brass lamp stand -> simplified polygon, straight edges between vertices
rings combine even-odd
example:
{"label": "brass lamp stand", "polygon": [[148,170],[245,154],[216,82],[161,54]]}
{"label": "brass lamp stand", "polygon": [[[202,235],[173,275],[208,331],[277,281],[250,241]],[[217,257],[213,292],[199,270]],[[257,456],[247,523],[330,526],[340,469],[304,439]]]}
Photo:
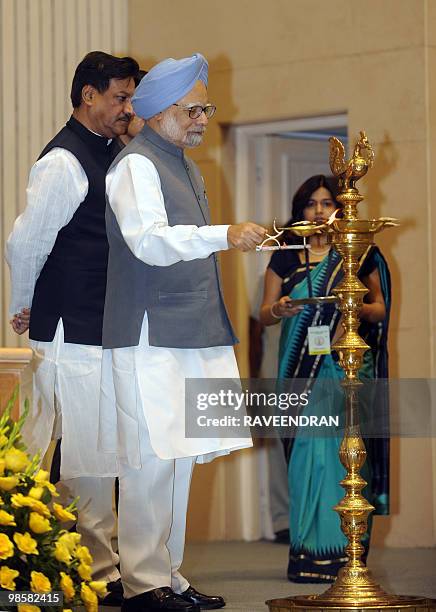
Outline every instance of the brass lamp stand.
{"label": "brass lamp stand", "polygon": [[344,205],[342,218],[331,217],[328,222],[320,226],[309,222],[301,222],[286,229],[300,236],[307,236],[321,231],[328,233],[328,240],[343,258],[344,279],[332,292],[337,296],[343,317],[344,335],[332,348],[339,354],[339,363],[345,373],[343,384],[345,394],[346,420],[345,432],[339,452],[340,460],[347,472],[340,484],[345,490],[345,496],[334,509],[340,516],[342,530],[348,540],[346,551],[348,558],[347,564],[340,569],[335,583],[323,594],[299,596],[266,601],[270,612],[282,612],[288,610],[383,610],[388,609],[403,610],[436,610],[436,601],[418,597],[400,596],[386,593],[376,582],[361,559],[364,549],[360,540],[367,530],[368,515],[375,509],[360,493],[367,483],[359,473],[366,460],[366,449],[360,432],[357,393],[359,384],[358,373],[365,352],[369,347],[358,334],[359,314],[367,289],[358,278],[359,259],[374,242],[374,234],[389,226],[398,225],[395,219],[389,218],[367,220],[357,218],[357,204],[364,199],[355,186],[358,179],[364,176],[373,163],[374,153],[363,131],[359,140],[349,161],[345,162],[345,149],[338,139],[330,137],[330,164],[333,174],[340,178],[341,192],[337,199]]}

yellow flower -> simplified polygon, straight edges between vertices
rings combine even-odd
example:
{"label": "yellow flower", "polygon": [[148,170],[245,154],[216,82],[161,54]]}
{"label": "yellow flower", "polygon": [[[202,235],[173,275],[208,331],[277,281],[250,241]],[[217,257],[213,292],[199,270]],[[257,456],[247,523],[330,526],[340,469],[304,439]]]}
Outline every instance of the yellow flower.
{"label": "yellow flower", "polygon": [[20,604],[16,607],[18,607],[18,612],[41,612],[41,609],[37,606],[32,605],[28,604]]}
{"label": "yellow flower", "polygon": [[15,521],[15,517],[11,514],[3,510],[0,510],[0,525],[7,526],[14,526],[16,525]]}
{"label": "yellow flower", "polygon": [[88,548],[85,546],[78,546],[75,552],[75,556],[83,563],[90,565],[92,565],[93,561],[93,559],[90,553]]}
{"label": "yellow flower", "polygon": [[3,589],[12,590],[12,591],[16,589],[16,585],[14,580],[19,574],[19,572],[6,566],[2,566],[0,569],[0,587]]}
{"label": "yellow flower", "polygon": [[26,554],[33,554],[38,555],[39,553],[37,547],[37,541],[32,538],[29,532],[23,534],[15,532],[13,538],[17,546],[20,551]]}
{"label": "yellow flower", "polygon": [[49,472],[45,470],[41,469],[39,469],[37,473],[34,475],[33,479],[35,483],[44,486],[45,482],[49,480]]}
{"label": "yellow flower", "polygon": [[1,477],[4,473],[5,467],[5,460],[2,458],[0,458],[0,475]]}
{"label": "yellow flower", "polygon": [[50,581],[43,573],[35,571],[31,571],[31,580],[30,585],[31,591],[39,593],[46,593],[51,591],[52,589]]}
{"label": "yellow flower", "polygon": [[90,588],[99,596],[97,597],[103,598],[107,595],[108,591],[107,590],[107,582],[103,581],[90,581],[89,584]]}
{"label": "yellow flower", "polygon": [[15,448],[11,448],[5,453],[4,457],[6,469],[8,469],[15,473],[21,472],[30,464],[30,460],[25,452],[21,450]]}
{"label": "yellow flower", "polygon": [[85,605],[87,612],[98,612],[98,601],[96,593],[89,587],[86,583],[82,582],[81,587],[81,598]]}
{"label": "yellow flower", "polygon": [[68,564],[71,562],[71,554],[66,546],[62,544],[62,543],[58,541],[55,545],[54,557],[59,561]]}
{"label": "yellow flower", "polygon": [[29,527],[34,533],[38,534],[42,534],[46,533],[52,529],[49,520],[43,517],[39,513],[31,511],[29,517]]}
{"label": "yellow flower", "polygon": [[77,533],[71,532],[65,532],[58,538],[58,542],[67,548],[70,553],[73,553],[81,540],[81,535]]}
{"label": "yellow flower", "polygon": [[59,521],[64,522],[71,520],[75,521],[76,520],[76,516],[72,513],[66,510],[62,505],[55,503],[53,503],[53,511],[56,517]]}
{"label": "yellow flower", "polygon": [[70,576],[64,572],[60,572],[61,579],[60,580],[60,585],[64,595],[66,601],[70,601],[74,598],[75,592],[74,588],[74,584]]}
{"label": "yellow flower", "polygon": [[14,546],[12,542],[6,534],[0,533],[0,559],[5,559],[10,557],[14,555]]}
{"label": "yellow flower", "polygon": [[19,479],[15,476],[4,476],[0,477],[0,489],[4,490],[5,491],[9,491],[16,487],[19,483]]}
{"label": "yellow flower", "polygon": [[28,496],[24,496],[24,495],[20,493],[15,493],[17,494],[12,494],[11,499],[12,506],[16,508],[24,507],[28,507],[42,515],[48,518],[51,516],[48,508],[45,504],[40,501]]}
{"label": "yellow flower", "polygon": [[1,433],[0,436],[0,447],[2,447],[7,444],[8,440],[8,437],[3,433]]}
{"label": "yellow flower", "polygon": [[48,489],[50,493],[54,496],[60,496],[56,489],[55,485],[49,481],[49,472],[44,470],[40,469],[37,474],[33,478],[34,482],[41,487],[44,487]]}
{"label": "yellow flower", "polygon": [[92,577],[91,570],[91,566],[88,565],[81,562],[77,568],[77,570],[81,578],[86,581],[90,581]]}
{"label": "yellow flower", "polygon": [[33,499],[38,500],[40,500],[44,492],[44,489],[45,488],[37,486],[39,487],[33,487],[29,490],[28,495],[30,497]]}

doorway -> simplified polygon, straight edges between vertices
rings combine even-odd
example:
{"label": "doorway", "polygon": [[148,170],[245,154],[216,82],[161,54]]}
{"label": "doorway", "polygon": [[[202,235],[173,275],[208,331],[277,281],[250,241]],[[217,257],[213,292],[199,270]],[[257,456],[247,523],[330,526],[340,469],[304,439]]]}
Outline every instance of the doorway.
{"label": "doorway", "polygon": [[[276,218],[278,226],[285,224],[291,216],[291,205],[293,194],[306,179],[315,174],[331,175],[329,163],[329,136],[337,136],[347,147],[348,135],[346,114],[334,115],[232,127],[236,161],[235,221],[239,222],[250,220],[270,228]],[[274,534],[283,529],[288,513],[286,464],[281,456],[281,443],[277,440],[265,440],[256,445],[257,452],[253,454],[253,470],[257,473],[259,519],[257,536],[261,538],[274,539]],[[249,301],[251,318],[257,319],[262,298],[264,274],[272,252],[245,254],[244,261],[245,286]],[[264,328],[262,337],[263,357],[260,376],[264,378],[276,378],[280,324]]]}

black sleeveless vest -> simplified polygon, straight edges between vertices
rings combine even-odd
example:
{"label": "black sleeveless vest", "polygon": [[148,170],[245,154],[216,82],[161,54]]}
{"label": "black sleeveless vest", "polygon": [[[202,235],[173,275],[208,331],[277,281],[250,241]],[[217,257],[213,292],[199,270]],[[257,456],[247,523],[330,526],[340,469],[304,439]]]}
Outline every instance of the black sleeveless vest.
{"label": "black sleeveless vest", "polygon": [[91,132],[72,116],[64,128],[49,142],[40,155],[39,160],[55,147],[63,148],[71,152],[78,160],[86,174],[89,184],[87,196],[79,206],[69,223],[59,231],[54,247],[48,257],[36,283],[31,309],[29,338],[39,341],[52,341],[60,318],[63,322],[65,342],[98,346],[102,344],[102,324],[106,283],[108,248],[105,226],[105,178],[107,170],[120,148],[115,141],[108,145],[108,140]]}

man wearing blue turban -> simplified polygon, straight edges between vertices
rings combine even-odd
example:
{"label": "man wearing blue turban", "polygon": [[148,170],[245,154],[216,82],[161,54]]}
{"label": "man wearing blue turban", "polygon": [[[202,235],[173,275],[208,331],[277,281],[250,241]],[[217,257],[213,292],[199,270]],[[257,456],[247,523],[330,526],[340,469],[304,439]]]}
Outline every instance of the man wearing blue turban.
{"label": "man wearing blue turban", "polygon": [[223,607],[225,603],[222,597],[202,595],[178,572],[183,558],[187,504],[194,461],[203,461],[252,444],[249,438],[185,438],[185,380],[191,378],[239,378],[233,346],[237,341],[224,306],[216,253],[229,248],[251,250],[264,238],[265,229],[253,223],[233,225],[210,225],[210,214],[203,180],[198,168],[184,153],[185,148],[199,146],[214,108],[207,96],[208,63],[200,53],[181,60],[167,59],[151,69],[138,86],[132,102],[136,113],[145,120],[144,128],[113,162],[106,179],[107,206],[106,223],[110,248],[103,336],[104,354],[102,389],[100,443],[103,450],[116,454],[119,466],[120,488],[118,538],[125,599],[122,612],[165,610],[189,612]]}

